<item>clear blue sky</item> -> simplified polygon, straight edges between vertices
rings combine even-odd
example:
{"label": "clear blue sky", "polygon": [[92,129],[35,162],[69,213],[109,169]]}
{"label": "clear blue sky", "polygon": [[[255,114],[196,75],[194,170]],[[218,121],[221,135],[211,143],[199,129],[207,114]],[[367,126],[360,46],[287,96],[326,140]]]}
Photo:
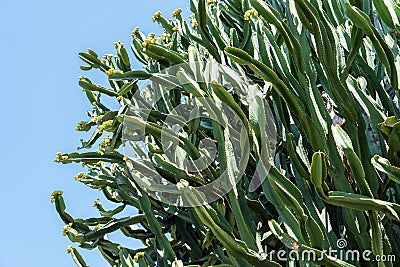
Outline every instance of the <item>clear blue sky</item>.
{"label": "clear blue sky", "polygon": [[[40,0],[36,1],[12,1],[0,0],[0,49],[1,53],[0,82],[1,143],[0,164],[1,168],[0,219],[0,267],[41,266],[75,266],[70,256],[66,252],[66,247],[70,244],[69,240],[61,235],[62,223],[49,199],[53,190],[63,189],[68,211],[75,217],[97,216],[96,212],[92,206],[95,199],[100,197],[100,193],[94,191],[75,181],[72,177],[82,169],[77,165],[61,165],[51,162],[56,152],[71,152],[79,145],[80,133],[75,132],[76,124],[85,117],[85,112],[90,107],[77,83],[78,77],[84,74],[79,68],[81,62],[77,56],[78,52],[91,48],[99,54],[113,53],[114,42],[120,40],[126,44],[130,43],[130,34],[136,25],[145,33],[159,31],[157,25],[152,22],[151,17],[155,11],[161,10],[168,18],[174,9],[182,7],[185,13],[189,14],[187,0],[156,1],[152,0],[133,1],[125,0],[105,1],[101,0],[61,1]],[[84,254],[88,264],[93,267],[108,265],[95,250]]]}

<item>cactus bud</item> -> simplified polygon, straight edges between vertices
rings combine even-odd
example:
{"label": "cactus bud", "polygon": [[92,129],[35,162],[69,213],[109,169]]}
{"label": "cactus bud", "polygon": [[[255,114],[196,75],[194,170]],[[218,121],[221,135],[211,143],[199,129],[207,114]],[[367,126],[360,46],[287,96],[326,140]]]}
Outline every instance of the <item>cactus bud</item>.
{"label": "cactus bud", "polygon": [[98,126],[98,129],[101,134],[105,129],[106,131],[109,130],[113,123],[113,120],[109,120],[102,123],[102,124]]}
{"label": "cactus bud", "polygon": [[258,12],[256,10],[252,9],[248,10],[247,10],[244,15],[244,20],[248,20],[247,21],[251,19],[252,17],[256,17],[258,16]]}
{"label": "cactus bud", "polygon": [[55,159],[52,161],[57,162],[61,162],[68,159],[68,155],[65,155],[60,152],[59,151],[56,155]]}
{"label": "cactus bud", "polygon": [[55,202],[55,198],[58,196],[61,196],[63,193],[63,191],[59,190],[57,190],[53,192],[51,196],[51,203],[54,203]]}
{"label": "cactus bud", "polygon": [[196,19],[193,19],[191,22],[192,26],[191,24],[192,28],[192,29],[196,29],[198,27],[198,23]]}
{"label": "cactus bud", "polygon": [[118,42],[114,42],[114,45],[116,49],[121,48],[119,47],[124,47],[124,44],[120,41],[116,41]]}
{"label": "cactus bud", "polygon": [[161,37],[161,39],[165,42],[167,42],[171,37],[171,35],[167,33],[163,33]]}
{"label": "cactus bud", "polygon": [[135,254],[134,258],[134,262],[137,263],[139,262],[139,258],[144,258],[144,253],[142,252],[140,253]]}
{"label": "cactus bud", "polygon": [[62,230],[62,235],[65,236],[66,236],[69,230],[72,226],[72,223],[69,224],[64,226]]}
{"label": "cactus bud", "polygon": [[107,71],[106,72],[107,75],[109,76],[113,74],[114,72],[115,74],[115,69],[112,68]]}
{"label": "cactus bud", "polygon": [[161,13],[162,12],[158,11],[152,16],[152,21],[155,22],[161,17]]}
{"label": "cactus bud", "polygon": [[84,177],[84,173],[82,172],[78,173],[75,177],[74,175],[74,179],[78,181]]}
{"label": "cactus bud", "polygon": [[176,17],[182,13],[182,8],[179,8],[175,10],[172,15],[174,17]]}
{"label": "cactus bud", "polygon": [[134,37],[139,33],[139,27],[134,27],[136,28],[132,31],[131,36]]}

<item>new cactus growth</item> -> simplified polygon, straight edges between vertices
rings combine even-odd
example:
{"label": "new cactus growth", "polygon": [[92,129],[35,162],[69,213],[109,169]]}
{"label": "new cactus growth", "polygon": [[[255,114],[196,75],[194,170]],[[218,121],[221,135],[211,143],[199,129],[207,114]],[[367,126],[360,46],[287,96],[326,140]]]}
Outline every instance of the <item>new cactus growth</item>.
{"label": "new cactus growth", "polygon": [[[98,218],[78,219],[68,215],[61,191],[55,191],[51,197],[64,224],[63,234],[83,250],[97,248],[111,266],[238,266],[399,266],[400,254],[400,115],[399,99],[400,47],[399,2],[392,0],[343,1],[339,0],[288,0],[284,1],[254,0],[190,0],[191,20],[186,21],[178,8],[168,20],[158,11],[151,19],[165,30],[161,36],[145,35],[136,27],[132,33],[131,56],[121,42],[115,42],[115,55],[105,55],[102,59],[92,50],[78,54],[85,64],[81,69],[85,71],[96,69],[108,77],[108,85],[96,85],[85,77],[79,78],[79,85],[93,107],[87,119],[78,123],[76,131],[92,131],[91,139],[82,142],[79,152],[57,153],[55,161],[62,163],[82,163],[88,170],[75,176],[76,180],[102,192],[116,207],[107,211],[98,199],[94,205],[99,211]],[[127,248],[108,239],[107,234],[120,231],[128,238],[140,240],[144,246],[137,248]],[[239,79],[220,76],[204,80],[208,67],[214,64],[226,67],[238,74]],[[230,189],[225,192],[217,186],[212,194],[208,195],[197,189],[219,180],[225,172]],[[330,250],[346,252],[371,251],[370,259],[332,256]],[[88,266],[77,249],[69,246],[68,251],[78,266]],[[278,251],[309,255],[304,257],[282,259]],[[138,213],[127,218],[120,215],[127,206],[136,208]],[[127,143],[132,145],[135,155],[132,160],[123,150]],[[113,99],[120,107],[119,111],[107,106],[104,98]],[[132,69],[132,58],[144,66],[142,70]],[[234,87],[243,79],[248,86],[245,91]],[[176,195],[175,203],[164,200],[168,194]],[[273,140],[267,134],[272,128],[276,133]],[[223,111],[214,113],[209,108]],[[216,123],[217,118],[226,123]]]}

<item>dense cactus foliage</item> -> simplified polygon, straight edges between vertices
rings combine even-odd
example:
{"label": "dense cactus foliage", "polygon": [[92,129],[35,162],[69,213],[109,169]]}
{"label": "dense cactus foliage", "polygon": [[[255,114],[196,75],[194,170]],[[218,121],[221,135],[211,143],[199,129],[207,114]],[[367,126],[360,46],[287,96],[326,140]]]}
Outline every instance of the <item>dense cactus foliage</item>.
{"label": "dense cactus foliage", "polygon": [[[94,69],[108,76],[109,85],[96,85],[87,78],[80,78],[79,83],[93,107],[86,120],[78,124],[77,131],[93,132],[91,138],[83,142],[79,152],[67,154],[58,153],[55,161],[63,163],[81,163],[89,169],[74,178],[90,187],[101,191],[117,207],[107,211],[98,200],[95,205],[101,215],[97,218],[75,219],[67,213],[61,191],[55,191],[52,196],[58,213],[66,225],[62,233],[83,249],[98,249],[111,266],[388,266],[400,266],[394,262],[376,262],[336,259],[325,252],[329,249],[372,251],[373,255],[394,255],[400,261],[400,112],[398,103],[400,63],[399,45],[400,27],[400,6],[393,0],[342,1],[338,0],[220,0],[190,0],[190,9],[193,14],[187,22],[178,8],[170,20],[158,12],[154,14],[153,21],[160,24],[164,32],[160,37],[150,33],[147,37],[137,28],[132,33],[132,56],[121,42],[115,43],[116,53],[100,58],[93,50],[79,55],[86,65],[81,67],[85,72]],[[162,97],[163,101],[150,108],[147,121],[136,119],[145,129],[143,143],[134,149],[138,157],[149,158],[162,178],[176,183],[176,190],[185,191],[191,203],[201,203],[202,196],[190,190],[200,184],[210,182],[232,166],[229,131],[203,118],[188,122],[176,135],[183,152],[181,158],[199,159],[199,142],[204,139],[216,141],[218,153],[209,168],[193,175],[168,160],[167,153],[160,144],[161,129],[172,108],[189,99],[205,96],[226,104],[235,112],[245,126],[249,137],[248,163],[238,182],[228,194],[212,203],[190,207],[174,205],[149,196],[137,181],[146,177],[129,164],[122,151],[124,111],[139,109],[132,98],[136,94],[145,94],[139,87],[154,74],[186,62],[195,65],[199,62],[217,62],[227,66],[249,78],[256,86],[258,104],[253,107],[235,91],[218,82],[207,84],[196,82],[191,71],[169,78],[185,82],[186,86],[178,86]],[[249,191],[249,183],[258,165],[266,165],[263,153],[268,142],[264,133],[269,124],[265,115],[264,104],[271,110],[276,127],[276,146],[269,172],[260,179],[262,186]],[[319,258],[282,261],[276,254],[266,254],[265,247],[270,251],[313,251]],[[142,248],[125,248],[107,238],[107,234],[120,230],[126,237],[142,241]],[[69,246],[69,250],[78,266],[87,266],[77,249]],[[135,207],[139,212],[129,217],[119,216],[127,206]],[[132,69],[130,62],[133,58],[145,66],[142,70]],[[110,98],[120,105],[120,110],[106,106]],[[347,240],[347,247],[341,246],[337,240]]]}

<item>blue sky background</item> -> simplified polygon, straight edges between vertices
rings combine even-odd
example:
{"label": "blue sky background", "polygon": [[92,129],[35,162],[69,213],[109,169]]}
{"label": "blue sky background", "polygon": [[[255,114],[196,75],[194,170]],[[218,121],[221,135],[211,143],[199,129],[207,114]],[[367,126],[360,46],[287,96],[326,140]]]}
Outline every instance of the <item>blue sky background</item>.
{"label": "blue sky background", "polygon": [[[57,189],[63,190],[68,212],[75,217],[98,216],[97,211],[92,206],[95,199],[101,197],[100,193],[92,190],[77,182],[72,177],[82,170],[79,165],[60,165],[52,162],[56,152],[71,152],[80,144],[79,139],[83,137],[81,133],[75,132],[76,124],[83,119],[90,106],[77,83],[79,76],[86,75],[93,77],[91,73],[83,73],[79,68],[81,63],[77,56],[78,52],[91,48],[99,54],[114,53],[114,42],[120,40],[128,47],[131,41],[130,32],[138,25],[144,33],[160,32],[158,25],[152,23],[151,16],[156,11],[160,9],[167,18],[177,7],[182,7],[185,13],[189,15],[187,0],[152,1],[132,1],[124,0],[104,1],[100,0],[80,1],[73,0],[67,1],[10,1],[0,0],[0,61],[0,85],[1,143],[0,164],[1,168],[0,217],[0,267],[41,266],[75,266],[70,256],[66,252],[66,247],[71,244],[67,238],[60,235],[63,225],[50,201],[50,194]],[[109,266],[95,250],[83,253],[89,266]],[[132,241],[129,245],[138,245]]]}

